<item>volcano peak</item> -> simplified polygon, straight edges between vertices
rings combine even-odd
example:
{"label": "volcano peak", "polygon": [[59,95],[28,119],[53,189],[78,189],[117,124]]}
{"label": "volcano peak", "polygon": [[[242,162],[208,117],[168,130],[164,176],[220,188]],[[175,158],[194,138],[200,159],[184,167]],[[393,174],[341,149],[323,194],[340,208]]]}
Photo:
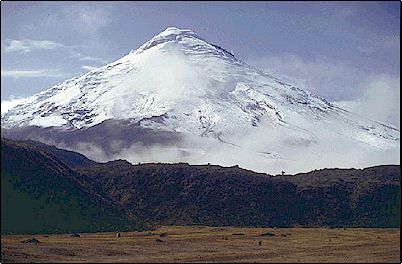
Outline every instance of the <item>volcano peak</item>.
{"label": "volcano peak", "polygon": [[[344,152],[344,146],[351,146],[353,153],[378,153],[380,158],[386,150],[390,157],[399,158],[392,152],[399,149],[399,131],[384,125],[353,114],[331,104],[321,98],[253,68],[242,62],[225,50],[204,40],[191,30],[168,27],[148,41],[135,51],[109,64],[72,79],[65,81],[27,99],[21,104],[10,109],[2,115],[2,128],[13,129],[36,127],[48,128],[53,127],[74,134],[76,130],[89,131],[104,135],[99,126],[113,127],[113,131],[127,131],[125,126],[120,128],[113,122],[127,122],[135,125],[135,132],[129,133],[131,141],[123,144],[129,146],[135,142],[156,142],[160,144],[170,144],[170,139],[157,140],[136,136],[139,128],[151,135],[168,132],[170,138],[184,138],[177,143],[178,152],[189,152],[195,160],[200,161],[211,149],[224,148],[228,151],[244,151],[235,162],[254,169],[288,161],[289,166],[294,166],[293,160],[299,160],[298,152],[322,153],[322,148],[330,148],[334,154]],[[339,152],[333,150],[335,145],[343,147]],[[110,147],[116,139],[111,136]],[[250,161],[241,157],[252,157]]]}

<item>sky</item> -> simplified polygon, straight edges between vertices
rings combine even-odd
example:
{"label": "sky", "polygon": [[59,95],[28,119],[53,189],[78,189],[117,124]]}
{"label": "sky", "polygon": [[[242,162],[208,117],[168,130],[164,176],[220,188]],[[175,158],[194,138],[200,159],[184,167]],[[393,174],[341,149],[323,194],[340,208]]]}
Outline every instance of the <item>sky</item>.
{"label": "sky", "polygon": [[1,1],[1,94],[2,106],[24,97],[40,92],[62,81],[118,59],[170,26],[191,29],[209,42],[233,52],[238,59],[321,96],[347,109],[395,127],[400,128],[400,2],[202,2],[9,2]]}

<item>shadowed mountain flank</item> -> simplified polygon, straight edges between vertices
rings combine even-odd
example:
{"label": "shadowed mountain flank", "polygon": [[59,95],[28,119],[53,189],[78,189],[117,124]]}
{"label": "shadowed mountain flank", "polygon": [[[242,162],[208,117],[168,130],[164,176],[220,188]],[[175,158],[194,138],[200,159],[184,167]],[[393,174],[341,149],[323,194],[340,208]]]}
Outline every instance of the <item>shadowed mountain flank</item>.
{"label": "shadowed mountain flank", "polygon": [[[17,230],[24,232],[40,231],[48,232],[68,230],[83,231],[108,230],[138,227],[142,223],[149,225],[162,224],[166,225],[267,226],[289,227],[294,226],[314,226],[393,227],[400,227],[400,165],[388,165],[359,169],[324,169],[296,175],[273,176],[235,167],[225,167],[214,165],[190,165],[185,163],[171,164],[155,163],[134,165],[124,160],[118,160],[105,163],[97,163],[87,159],[80,154],[59,149],[38,142],[2,139],[2,233]],[[85,223],[77,227],[56,228],[51,214],[66,219],[74,217]],[[33,201],[22,205],[26,207],[19,215],[10,213],[17,206],[29,199]],[[28,228],[20,218],[28,219],[32,217],[37,220],[37,226]],[[42,215],[38,218],[29,212],[37,212],[37,208],[43,208],[38,211]]]}
{"label": "shadowed mountain flank", "polygon": [[73,232],[87,232],[138,229],[142,228],[141,222],[136,221],[135,217],[130,215],[107,197],[97,191],[82,177],[72,168],[76,166],[88,166],[94,163],[80,154],[62,150],[46,145],[31,141],[17,142],[1,138],[1,233],[50,233]]}

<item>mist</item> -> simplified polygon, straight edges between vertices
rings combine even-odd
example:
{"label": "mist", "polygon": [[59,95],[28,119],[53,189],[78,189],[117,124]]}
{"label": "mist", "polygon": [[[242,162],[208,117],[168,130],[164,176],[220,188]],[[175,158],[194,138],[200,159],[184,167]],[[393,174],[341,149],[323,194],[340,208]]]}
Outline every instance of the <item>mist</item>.
{"label": "mist", "polygon": [[124,159],[135,165],[141,163],[174,163],[185,162],[193,165],[208,164],[226,166],[238,166],[245,169],[276,175],[282,172],[293,174],[326,168],[356,168],[360,169],[372,166],[388,164],[400,164],[400,158],[399,147],[391,146],[375,147],[340,135],[335,131],[310,128],[316,134],[311,134],[298,130],[290,130],[285,127],[278,126],[267,129],[270,124],[266,123],[254,129],[251,134],[226,139],[223,135],[220,139],[225,142],[218,140],[212,133],[206,136],[195,135],[185,132],[181,141],[176,144],[162,144],[144,145],[141,141],[126,147],[117,141],[111,141],[111,148],[120,149],[116,154],[107,153],[99,146],[88,143],[79,143],[74,146],[62,146],[65,148],[82,153],[89,158],[99,162],[104,162],[119,159]]}

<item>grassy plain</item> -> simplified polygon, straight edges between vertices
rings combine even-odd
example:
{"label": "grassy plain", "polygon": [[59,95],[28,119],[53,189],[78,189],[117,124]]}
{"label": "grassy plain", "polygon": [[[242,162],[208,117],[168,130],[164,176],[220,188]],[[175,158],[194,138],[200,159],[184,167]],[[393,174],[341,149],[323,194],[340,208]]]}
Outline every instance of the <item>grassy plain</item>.
{"label": "grassy plain", "polygon": [[[71,237],[70,234],[34,235],[42,243],[36,244],[20,242],[33,237],[30,235],[1,235],[1,263],[14,262],[372,262],[376,263],[393,262],[400,262],[400,229],[350,228],[252,228],[189,226],[165,226],[153,231],[121,233],[121,237],[117,238],[115,233],[85,233],[78,237]],[[260,236],[267,233],[275,234],[273,236]],[[166,236],[159,236],[166,232]]]}

